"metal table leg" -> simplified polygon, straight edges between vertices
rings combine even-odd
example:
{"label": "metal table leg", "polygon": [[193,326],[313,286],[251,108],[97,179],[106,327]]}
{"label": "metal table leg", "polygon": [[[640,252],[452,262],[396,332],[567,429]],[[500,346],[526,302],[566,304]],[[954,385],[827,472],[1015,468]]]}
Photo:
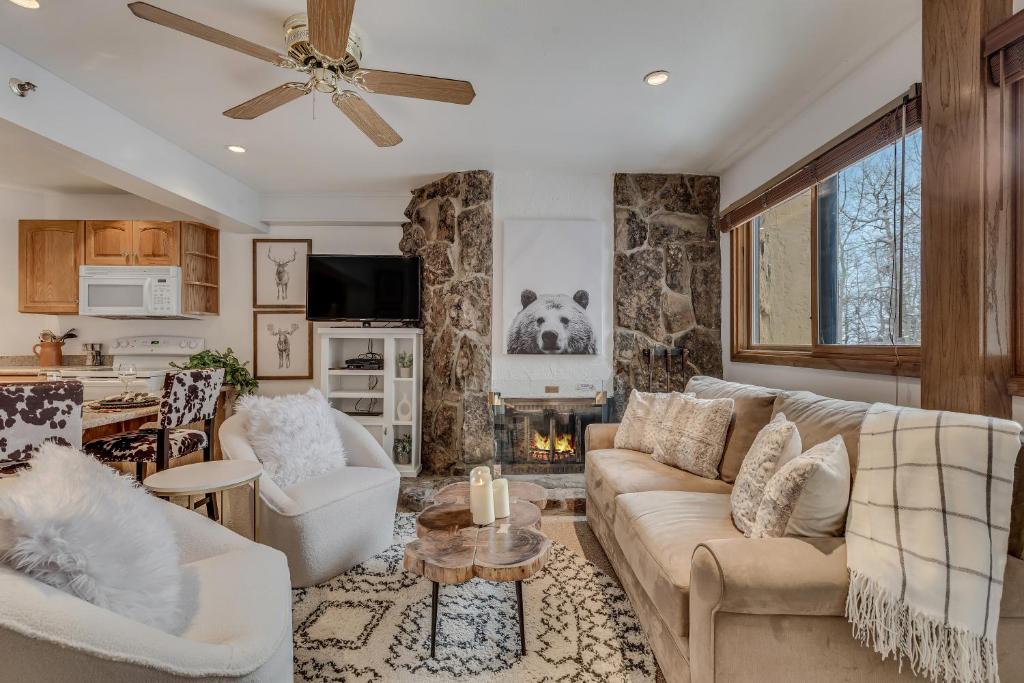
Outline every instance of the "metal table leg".
{"label": "metal table leg", "polygon": [[521,642],[521,652],[524,656],[526,654],[525,631],[523,601],[523,592],[522,581],[515,581],[516,587],[518,610],[519,629]]}
{"label": "metal table leg", "polygon": [[435,581],[432,584],[432,597],[431,620],[431,636],[430,657],[434,658],[435,654],[436,634],[437,614],[439,590],[439,583]]}

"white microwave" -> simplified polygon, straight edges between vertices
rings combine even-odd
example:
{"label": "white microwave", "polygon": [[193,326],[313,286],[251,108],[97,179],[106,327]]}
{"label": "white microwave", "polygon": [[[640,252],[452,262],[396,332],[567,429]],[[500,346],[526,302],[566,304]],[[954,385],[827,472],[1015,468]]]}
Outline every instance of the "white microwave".
{"label": "white microwave", "polygon": [[79,315],[126,319],[155,318],[183,319],[191,317],[181,314],[181,268],[176,266],[145,267],[123,266],[81,266],[79,277]]}

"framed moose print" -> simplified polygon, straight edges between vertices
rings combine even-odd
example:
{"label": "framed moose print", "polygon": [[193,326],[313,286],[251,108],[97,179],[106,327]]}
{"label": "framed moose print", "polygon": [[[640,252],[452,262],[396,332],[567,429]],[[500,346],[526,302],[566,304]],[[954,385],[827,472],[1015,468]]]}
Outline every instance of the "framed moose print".
{"label": "framed moose print", "polygon": [[261,380],[290,379],[313,379],[313,324],[306,320],[304,311],[266,311],[258,310],[253,312],[253,338],[254,376]]}
{"label": "framed moose print", "polygon": [[267,309],[304,308],[306,303],[307,269],[307,256],[312,250],[312,239],[253,239],[253,309]]}

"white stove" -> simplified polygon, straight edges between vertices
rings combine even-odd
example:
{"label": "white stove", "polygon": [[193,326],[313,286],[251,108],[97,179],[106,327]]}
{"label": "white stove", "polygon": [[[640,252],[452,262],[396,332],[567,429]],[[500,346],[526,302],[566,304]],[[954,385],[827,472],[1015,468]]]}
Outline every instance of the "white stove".
{"label": "white stove", "polygon": [[135,379],[129,383],[127,390],[160,394],[171,362],[182,363],[190,356],[205,349],[206,343],[204,338],[177,336],[135,336],[118,338],[107,347],[114,357],[110,367],[65,369],[60,372],[60,376],[79,379],[84,386],[84,398],[87,402],[121,393],[125,387],[117,375],[118,365],[133,364],[137,372]]}

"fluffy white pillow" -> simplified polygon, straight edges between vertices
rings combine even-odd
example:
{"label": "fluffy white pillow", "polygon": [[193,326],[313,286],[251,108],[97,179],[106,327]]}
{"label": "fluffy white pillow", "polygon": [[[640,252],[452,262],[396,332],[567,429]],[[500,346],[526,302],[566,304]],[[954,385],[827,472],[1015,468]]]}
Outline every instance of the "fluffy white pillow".
{"label": "fluffy white pillow", "polygon": [[311,389],[306,393],[272,397],[249,395],[242,398],[239,404],[247,419],[247,439],[268,474],[282,489],[346,466],[346,456],[330,405],[318,389]]}
{"label": "fluffy white pillow", "polygon": [[184,628],[181,606],[182,573],[176,536],[163,511],[167,504],[145,492],[130,479],[73,448],[44,443],[32,460],[32,467],[11,480],[0,494],[0,556],[6,564],[58,589],[133,620],[175,634]]}
{"label": "fluffy white pillow", "polygon": [[769,481],[757,513],[751,537],[799,536],[810,537],[836,536],[842,532],[850,496],[850,471],[848,455],[842,437],[837,435],[780,464],[779,468]]}

